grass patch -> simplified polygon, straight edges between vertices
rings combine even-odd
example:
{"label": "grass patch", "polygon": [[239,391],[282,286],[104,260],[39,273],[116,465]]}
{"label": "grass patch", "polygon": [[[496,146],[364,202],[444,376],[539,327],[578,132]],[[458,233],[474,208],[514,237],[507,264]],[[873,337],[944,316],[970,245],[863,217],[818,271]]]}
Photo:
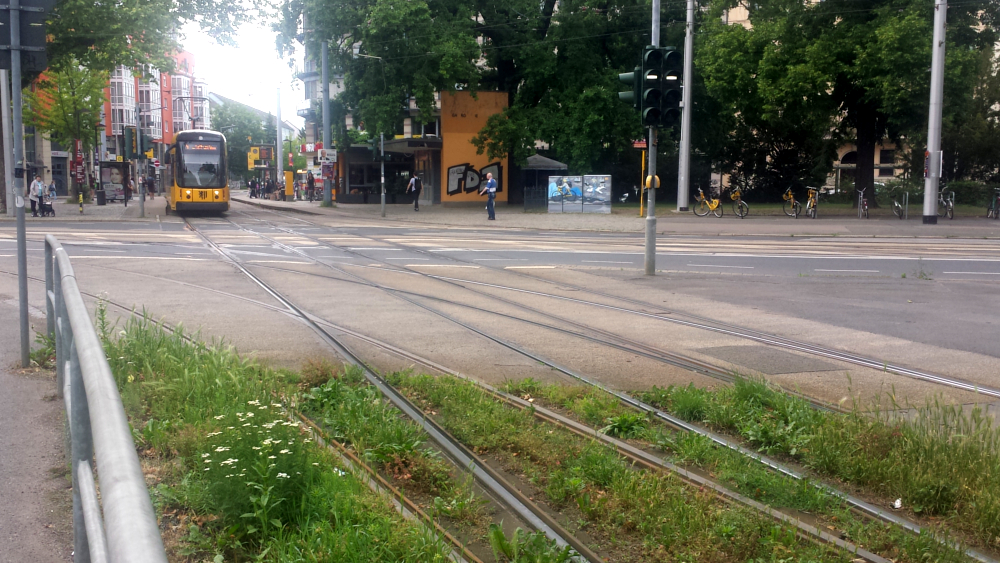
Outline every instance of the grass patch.
{"label": "grass patch", "polygon": [[248,561],[445,561],[448,548],[434,535],[402,519],[385,499],[378,497],[314,443],[297,423],[288,422],[273,394],[293,391],[295,378],[239,357],[228,346],[194,344],[147,321],[133,318],[113,337],[102,308],[98,310],[98,324],[149,480],[157,481],[150,491],[167,536],[172,528],[181,528],[170,548],[174,559]]}
{"label": "grass patch", "polygon": [[[669,474],[635,469],[610,448],[535,419],[531,412],[506,407],[468,382],[445,376],[393,374],[390,381],[424,406],[437,412],[437,420],[455,436],[478,453],[496,457],[512,473],[523,475],[540,489],[548,503],[568,514],[579,514],[582,524],[619,561],[772,561],[785,560],[834,561],[848,560],[847,556],[799,539],[793,530],[747,508],[725,504],[709,492],[693,488]],[[622,414],[616,405],[580,387],[558,389],[529,381],[507,386],[522,395],[562,397],[567,406],[578,406],[580,414],[600,422]],[[602,411],[594,405],[604,405],[608,410]]]}
{"label": "grass patch", "polygon": [[[808,513],[845,534],[845,538],[891,559],[901,561],[922,561],[930,557],[939,561],[966,561],[965,557],[953,549],[945,548],[928,535],[918,537],[892,526],[860,519],[838,500],[815,487],[809,481],[799,481],[768,470],[762,465],[726,448],[719,447],[706,437],[693,433],[677,432],[653,420],[645,419],[645,429],[636,438],[664,450],[670,462],[700,470],[735,491],[774,508]],[[725,391],[711,392],[691,386],[654,389],[644,394],[644,400],[658,405],[689,421],[725,425],[733,434],[744,430],[744,440],[753,435],[757,448],[788,457],[802,457],[812,444],[810,429],[821,423],[824,415],[813,410],[804,401],[790,398],[760,381],[743,380]],[[622,416],[623,406],[616,400],[612,403],[594,398],[595,394],[611,397],[598,389],[540,384],[531,380],[506,383],[505,390],[522,394],[530,391],[539,403],[563,409],[580,419],[575,401],[580,400],[591,406],[597,404],[607,405],[604,411],[590,413],[591,421]],[[746,411],[771,414],[747,421],[742,414]],[[724,393],[733,400],[729,402],[716,402],[717,394]],[[579,487],[579,483],[571,482],[568,490]],[[607,426],[600,431],[613,434]]]}

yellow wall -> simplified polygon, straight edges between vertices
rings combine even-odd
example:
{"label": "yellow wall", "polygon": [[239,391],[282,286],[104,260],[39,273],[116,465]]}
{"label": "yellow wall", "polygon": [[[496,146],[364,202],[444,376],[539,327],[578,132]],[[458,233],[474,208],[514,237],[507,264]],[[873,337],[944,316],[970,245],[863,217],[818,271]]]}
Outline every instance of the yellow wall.
{"label": "yellow wall", "polygon": [[[477,191],[469,193],[462,192],[448,195],[449,169],[457,165],[468,164],[477,171],[497,162],[489,160],[485,153],[481,155],[476,154],[476,147],[469,142],[485,125],[489,116],[501,112],[507,105],[507,93],[499,92],[478,92],[475,100],[468,92],[454,92],[441,94],[441,134],[442,140],[441,163],[441,202],[445,204],[455,202],[486,201],[486,195],[479,196]],[[502,172],[502,183],[498,183],[497,201],[507,201],[509,178],[509,169],[507,159],[499,161]],[[486,183],[484,173],[480,187]]]}

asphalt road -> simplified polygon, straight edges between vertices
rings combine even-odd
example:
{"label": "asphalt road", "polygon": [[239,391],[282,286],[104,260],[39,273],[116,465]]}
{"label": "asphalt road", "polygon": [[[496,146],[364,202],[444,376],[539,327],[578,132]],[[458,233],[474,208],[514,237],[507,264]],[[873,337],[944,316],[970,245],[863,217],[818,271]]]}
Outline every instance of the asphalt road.
{"label": "asphalt road", "polygon": [[[294,366],[309,356],[329,354],[309,330],[274,308],[276,302],[226,261],[237,260],[309,312],[348,330],[398,347],[488,381],[517,377],[560,378],[527,357],[469,330],[474,327],[506,342],[623,389],[672,384],[714,385],[716,381],[661,362],[538,326],[546,323],[606,338],[610,335],[741,372],[759,374],[822,399],[836,402],[850,392],[870,396],[893,390],[915,403],[937,394],[961,403],[979,400],[974,395],[793,351],[778,351],[741,338],[597,307],[594,302],[643,311],[702,317],[1000,388],[1000,319],[993,313],[1000,305],[1000,241],[988,238],[872,238],[816,236],[659,236],[656,278],[642,276],[643,247],[641,234],[476,228],[381,222],[370,217],[304,216],[237,205],[226,217],[190,217],[190,225],[174,217],[143,223],[32,222],[29,231],[30,269],[40,278],[41,234],[51,232],[63,240],[85,291],[202,330],[207,337],[223,337],[243,351],[281,365]],[[13,223],[0,223],[0,290],[6,300],[16,297]],[[345,333],[345,337],[382,369],[397,369],[414,363]],[[203,236],[219,245],[226,257],[206,245]],[[31,300],[42,304],[36,281]],[[392,292],[410,292],[413,303]]]}

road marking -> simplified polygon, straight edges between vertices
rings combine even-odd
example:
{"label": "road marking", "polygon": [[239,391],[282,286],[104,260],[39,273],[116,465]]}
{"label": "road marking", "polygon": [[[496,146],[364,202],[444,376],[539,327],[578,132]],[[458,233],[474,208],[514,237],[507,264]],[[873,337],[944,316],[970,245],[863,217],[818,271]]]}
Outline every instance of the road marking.
{"label": "road marking", "polygon": [[870,273],[879,273],[879,270],[863,270],[841,269],[816,269],[813,271],[820,272],[849,272]]}
{"label": "road marking", "polygon": [[508,266],[504,269],[555,269],[555,266]]}
{"label": "road marking", "polygon": [[688,267],[704,267],[723,268],[746,269],[754,269],[754,267],[740,266],[715,265],[697,264],[687,264]]}
{"label": "road marking", "polygon": [[372,251],[370,250],[383,251],[405,251],[405,249],[392,248],[384,247],[349,247],[348,250],[367,250]]}
{"label": "road marking", "polygon": [[200,258],[178,257],[164,257],[142,256],[117,256],[113,257],[96,255],[92,256],[84,255],[78,255],[71,258],[75,260],[80,259],[110,259],[117,260],[128,259],[151,260],[174,260],[197,261],[211,261],[208,259]]}
{"label": "road marking", "polygon": [[83,248],[78,249],[74,249],[74,253],[77,250],[85,252],[96,252],[117,253],[126,253],[126,250],[115,250],[103,249]]}
{"label": "road marking", "polygon": [[1000,272],[943,272],[943,274],[953,274],[974,275],[1000,275]]}
{"label": "road marking", "polygon": [[387,260],[419,260],[426,261],[431,259],[425,258],[408,258],[404,257],[398,258],[391,257],[384,259]]}
{"label": "road marking", "polygon": [[527,259],[520,259],[498,258],[488,258],[486,259],[473,259],[473,261],[527,261]]}
{"label": "road marking", "polygon": [[304,261],[300,261],[278,260],[249,260],[244,263],[275,263],[298,264],[309,264],[312,262]]}
{"label": "road marking", "polygon": [[479,269],[481,266],[469,265],[462,265],[440,264],[405,264],[404,267],[435,267],[458,268],[464,268]]}
{"label": "road marking", "polygon": [[584,260],[581,262],[588,263],[597,263],[618,264],[634,264],[634,262],[609,261],[593,260]]}

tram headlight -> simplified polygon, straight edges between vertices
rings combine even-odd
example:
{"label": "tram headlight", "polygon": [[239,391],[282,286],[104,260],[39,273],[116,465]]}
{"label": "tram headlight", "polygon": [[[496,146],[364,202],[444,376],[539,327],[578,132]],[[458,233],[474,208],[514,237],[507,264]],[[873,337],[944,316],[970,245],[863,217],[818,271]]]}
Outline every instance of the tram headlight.
{"label": "tram headlight", "polygon": [[219,190],[215,190],[214,193],[216,199],[218,199],[220,193]]}
{"label": "tram headlight", "polygon": [[191,199],[191,190],[186,190],[185,192],[187,199]]}

